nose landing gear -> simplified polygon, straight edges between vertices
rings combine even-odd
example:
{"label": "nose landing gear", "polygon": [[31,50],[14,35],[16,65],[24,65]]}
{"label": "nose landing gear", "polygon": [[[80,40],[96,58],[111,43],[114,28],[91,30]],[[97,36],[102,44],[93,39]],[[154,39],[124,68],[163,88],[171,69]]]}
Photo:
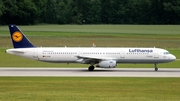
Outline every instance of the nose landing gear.
{"label": "nose landing gear", "polygon": [[158,71],[158,68],[156,62],[154,65],[155,67],[155,71]]}

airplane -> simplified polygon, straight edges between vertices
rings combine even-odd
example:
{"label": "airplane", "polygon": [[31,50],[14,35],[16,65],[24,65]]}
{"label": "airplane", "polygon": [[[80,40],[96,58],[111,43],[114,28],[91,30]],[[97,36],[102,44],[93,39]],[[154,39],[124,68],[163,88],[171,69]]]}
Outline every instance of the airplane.
{"label": "airplane", "polygon": [[93,71],[95,67],[95,66],[101,68],[114,68],[116,67],[118,63],[127,63],[140,64],[138,63],[147,64],[154,64],[155,70],[155,71],[159,71],[158,70],[157,64],[171,62],[177,59],[176,58],[173,54],[170,54],[167,50],[160,48],[154,48],[156,47],[150,48],[134,48],[128,47],[124,48],[112,47],[114,48],[106,47],[37,47],[33,45],[18,27],[14,24],[10,24],[9,27],[11,37],[14,48],[5,50],[7,51],[5,52],[14,55],[32,59],[35,60],[46,62],[61,63],[72,63],[91,64],[88,68],[89,71]]}

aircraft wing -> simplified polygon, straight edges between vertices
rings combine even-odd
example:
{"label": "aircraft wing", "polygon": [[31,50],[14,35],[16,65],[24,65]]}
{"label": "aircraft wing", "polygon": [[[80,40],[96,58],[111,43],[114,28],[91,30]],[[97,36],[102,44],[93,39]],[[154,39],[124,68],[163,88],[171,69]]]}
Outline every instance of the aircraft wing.
{"label": "aircraft wing", "polygon": [[75,56],[78,58],[76,62],[83,63],[93,63],[91,62],[95,63],[98,63],[102,60],[114,60],[117,58],[106,57],[102,57],[88,56],[82,56],[78,55],[80,56]]}

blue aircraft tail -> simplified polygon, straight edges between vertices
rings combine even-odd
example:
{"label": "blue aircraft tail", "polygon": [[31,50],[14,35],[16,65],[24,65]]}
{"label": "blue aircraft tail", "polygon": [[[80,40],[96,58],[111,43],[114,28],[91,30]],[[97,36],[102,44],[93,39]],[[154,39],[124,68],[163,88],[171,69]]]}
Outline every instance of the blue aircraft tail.
{"label": "blue aircraft tail", "polygon": [[27,39],[29,38],[26,38],[26,37],[23,33],[16,25],[10,24],[9,27],[11,37],[14,48],[30,48],[34,47],[32,43]]}

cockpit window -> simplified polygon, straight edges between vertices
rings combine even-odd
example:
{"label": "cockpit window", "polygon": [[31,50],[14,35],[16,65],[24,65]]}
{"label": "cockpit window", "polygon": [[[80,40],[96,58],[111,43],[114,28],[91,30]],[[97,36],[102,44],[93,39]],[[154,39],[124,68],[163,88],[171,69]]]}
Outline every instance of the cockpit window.
{"label": "cockpit window", "polygon": [[171,54],[168,52],[164,52],[164,54]]}

